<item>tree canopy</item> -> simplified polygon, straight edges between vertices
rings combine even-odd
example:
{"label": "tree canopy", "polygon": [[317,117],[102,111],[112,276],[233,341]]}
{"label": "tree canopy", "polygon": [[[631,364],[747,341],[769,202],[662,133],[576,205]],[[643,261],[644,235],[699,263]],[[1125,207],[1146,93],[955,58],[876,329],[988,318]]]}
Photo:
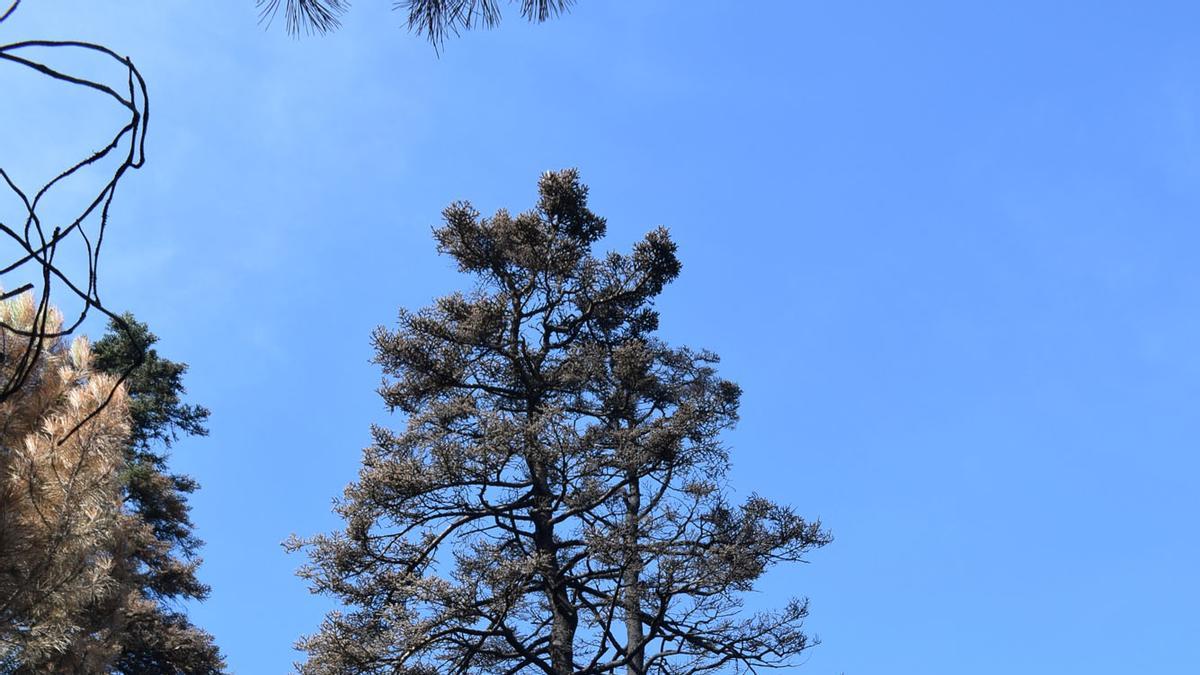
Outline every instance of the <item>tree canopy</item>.
{"label": "tree canopy", "polygon": [[734,423],[741,389],[715,374],[716,355],[668,346],[653,336],[659,322],[653,299],[681,272],[674,243],[665,229],[651,230],[628,254],[591,252],[606,232],[606,222],[587,207],[588,190],[574,169],[542,175],[537,207],[514,216],[503,210],[486,219],[465,201],[446,208],[437,246],[477,282],[472,292],[451,294],[420,311],[401,310],[398,327],[374,333],[376,360],[387,376],[380,393],[391,410],[403,412],[407,425],[401,433],[375,426],[359,477],[336,508],[346,522],[345,531],[290,542],[311,556],[301,573],[317,592],[335,596],[348,610],[329,614],[320,631],[299,643],[309,654],[303,673],[340,673],[694,673],[782,665],[811,644],[800,628],[808,605],[796,599],[778,611],[741,614],[741,596],[774,562],[793,561],[830,540],[819,525],[757,495],[732,506],[725,481],[729,458],[719,436]]}

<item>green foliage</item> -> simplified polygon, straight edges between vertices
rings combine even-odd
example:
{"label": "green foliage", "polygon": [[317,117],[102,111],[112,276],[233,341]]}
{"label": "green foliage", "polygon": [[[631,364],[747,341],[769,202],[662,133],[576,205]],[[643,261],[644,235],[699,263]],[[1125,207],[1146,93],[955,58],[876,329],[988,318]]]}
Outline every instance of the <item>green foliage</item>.
{"label": "green foliage", "polygon": [[112,322],[106,335],[93,345],[96,369],[116,374],[124,373],[141,359],[124,383],[130,399],[132,431],[126,450],[126,467],[122,479],[125,509],[141,527],[141,536],[131,541],[134,566],[127,572],[147,600],[130,613],[124,628],[126,635],[113,670],[126,675],[160,673],[223,673],[225,664],[210,636],[172,606],[181,599],[204,600],[210,589],[196,578],[197,552],[202,543],[195,534],[186,497],[199,487],[191,477],[168,473],[169,448],[182,436],[207,436],[206,422],[210,413],[205,407],[184,402],[186,365],[165,359],[153,348],[158,338],[128,312],[122,318],[129,331]]}
{"label": "green foliage", "polygon": [[131,413],[134,425],[132,443],[139,452],[146,453],[148,458],[161,462],[163,454],[152,452],[156,444],[168,449],[181,435],[205,436],[208,432],[204,425],[210,413],[205,407],[183,403],[182,398],[186,391],[182,380],[187,371],[187,365],[161,358],[153,347],[159,338],[150,332],[147,325],[136,320],[131,313],[121,316],[128,326],[128,333],[111,321],[107,334],[93,345],[95,368],[118,375],[137,363],[139,354],[144,350],[143,361],[124,382],[131,399]]}

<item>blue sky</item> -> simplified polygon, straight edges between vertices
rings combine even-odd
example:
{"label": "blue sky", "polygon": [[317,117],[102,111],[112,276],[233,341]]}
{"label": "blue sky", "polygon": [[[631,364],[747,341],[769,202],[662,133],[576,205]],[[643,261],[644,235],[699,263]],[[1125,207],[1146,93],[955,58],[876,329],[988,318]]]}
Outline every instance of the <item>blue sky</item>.
{"label": "blue sky", "polygon": [[[535,28],[516,21],[448,43],[442,56],[402,30],[388,2],[359,2],[332,37],[296,40],[258,26],[252,2],[63,1],[27,4],[0,28],[0,42],[42,37],[98,40],[133,58],[150,84],[152,112],[147,167],[127,178],[116,203],[100,274],[104,299],[151,324],[165,356],[188,362],[191,399],[213,409],[212,436],[179,444],[173,463],[204,485],[193,501],[213,598],[189,611],[216,639],[238,674],[285,672],[297,655],[291,642],[316,627],[328,603],[307,593],[279,541],[337,527],[329,502],[354,475],[370,422],[393,423],[373,391],[381,376],[370,363],[369,330],[468,282],[435,253],[429,231],[448,202],[468,198],[484,211],[528,208],[542,170],[578,166],[611,233],[602,246],[620,250],[660,223],[678,240],[685,271],[660,301],[665,338],[722,354],[721,372],[745,388],[742,422],[729,436],[738,494],[756,491],[825,521],[837,539],[805,564],[772,573],[753,602],[766,605],[800,593],[813,601],[809,628],[822,639],[797,673],[1188,673],[1200,662],[1197,515],[1200,511],[1200,313],[1200,46],[1195,3],[752,2],[758,12],[719,2],[582,0],[567,18]],[[0,78],[0,157],[4,166],[49,167],[92,141],[81,125],[106,126],[105,113],[58,102],[5,67]]]}

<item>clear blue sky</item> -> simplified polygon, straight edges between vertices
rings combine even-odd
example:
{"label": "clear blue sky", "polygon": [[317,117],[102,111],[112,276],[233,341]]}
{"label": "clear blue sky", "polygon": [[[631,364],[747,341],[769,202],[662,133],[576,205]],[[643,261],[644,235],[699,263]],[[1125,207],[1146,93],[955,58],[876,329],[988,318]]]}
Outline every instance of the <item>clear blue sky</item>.
{"label": "clear blue sky", "polygon": [[[654,225],[667,225],[678,241],[685,272],[661,300],[665,337],[723,355],[722,373],[745,387],[742,424],[729,436],[739,494],[754,490],[824,520],[837,539],[805,564],[771,575],[757,603],[796,593],[812,598],[810,629],[824,641],[795,672],[817,674],[1194,673],[1200,660],[1200,552],[1196,520],[1200,512],[1200,40],[1200,5],[1181,2],[794,2],[756,3],[581,0],[568,18],[535,28],[516,21],[448,43],[442,58],[403,30],[388,1],[360,0],[335,36],[298,40],[258,27],[252,1],[30,2],[0,29],[0,42],[33,37],[92,38],[133,57],[152,88],[148,166],[128,178],[115,206],[101,277],[104,300],[149,322],[168,357],[189,362],[191,399],[213,409],[211,437],[179,444],[173,463],[204,485],[193,501],[213,598],[191,610],[241,674],[284,672],[296,657],[291,642],[315,628],[328,605],[291,575],[302,560],[278,547],[284,537],[335,528],[329,502],[354,475],[371,421],[387,423],[367,337],[371,329],[466,283],[435,251],[429,234],[443,205],[467,197],[483,210],[529,207],[540,171],[577,165],[611,228],[605,247],[623,249]],[[31,93],[29,110],[16,103],[10,68],[0,73],[0,147],[4,165],[50,163],[78,126],[99,119]]]}

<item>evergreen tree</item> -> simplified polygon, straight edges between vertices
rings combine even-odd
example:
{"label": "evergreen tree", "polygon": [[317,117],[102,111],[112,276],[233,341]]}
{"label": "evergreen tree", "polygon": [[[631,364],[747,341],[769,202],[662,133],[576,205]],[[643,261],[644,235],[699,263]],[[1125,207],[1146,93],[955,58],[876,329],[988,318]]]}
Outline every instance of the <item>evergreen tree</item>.
{"label": "evergreen tree", "polygon": [[94,345],[96,369],[117,375],[133,368],[124,384],[130,399],[131,434],[124,448],[125,469],[122,475],[124,510],[138,526],[129,543],[129,565],[118,571],[140,591],[138,601],[127,609],[121,648],[112,664],[112,672],[128,675],[184,673],[194,675],[223,673],[225,664],[210,634],[193,625],[177,605],[181,600],[204,600],[210,589],[197,579],[199,541],[190,517],[187,497],[199,487],[192,477],[171,473],[167,464],[170,447],[181,435],[205,436],[209,410],[183,401],[187,365],[162,358],[153,347],[158,338],[128,312],[122,318],[127,327],[110,322],[108,333]]}
{"label": "evergreen tree", "polygon": [[799,627],[807,606],[795,600],[782,610],[739,618],[740,595],[774,562],[793,560],[830,540],[820,527],[758,496],[735,508],[726,502],[727,455],[717,436],[734,422],[740,389],[715,375],[712,354],[668,347],[653,337],[658,318],[652,301],[680,271],[674,244],[664,229],[652,231],[627,255],[593,256],[591,248],[605,233],[605,221],[587,209],[587,191],[573,170],[543,175],[537,208],[514,217],[504,211],[484,219],[466,202],[447,208],[436,241],[479,284],[470,294],[455,293],[418,312],[401,311],[398,329],[375,332],[376,359],[387,375],[381,393],[388,406],[407,415],[407,427],[400,434],[376,426],[357,482],[350,485],[336,510],[348,521],[344,531],[289,544],[308,551],[311,562],[300,571],[315,591],[337,597],[349,611],[330,613],[319,632],[299,643],[310,657],[300,668],[307,673],[695,673],[785,664],[809,644]]}
{"label": "evergreen tree", "polygon": [[[188,513],[187,496],[198,487],[190,477],[167,473],[167,451],[180,434],[205,435],[206,408],[181,402],[186,365],[163,359],[150,347],[158,339],[128,313],[123,327],[112,321],[107,334],[91,347],[81,337],[68,349],[59,341],[46,339],[26,384],[0,405],[0,476],[5,477],[0,490],[0,672],[17,674],[48,672],[105,672],[129,675],[212,674],[224,672],[224,662],[209,634],[191,624],[175,604],[182,599],[205,599],[209,589],[196,579],[198,540]],[[36,317],[31,295],[0,304],[6,325],[23,326]],[[27,337],[6,331],[0,338],[4,365],[14,368]],[[57,334],[62,317],[53,311],[43,334]]]}

